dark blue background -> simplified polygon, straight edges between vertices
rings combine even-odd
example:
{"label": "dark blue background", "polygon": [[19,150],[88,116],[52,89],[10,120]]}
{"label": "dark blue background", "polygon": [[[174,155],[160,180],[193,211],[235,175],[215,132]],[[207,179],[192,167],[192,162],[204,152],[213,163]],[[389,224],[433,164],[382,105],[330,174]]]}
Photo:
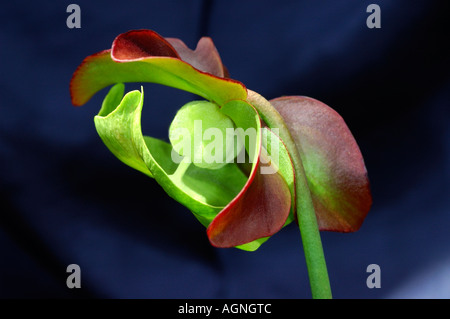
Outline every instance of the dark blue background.
{"label": "dark blue background", "polygon": [[[106,91],[102,91],[81,109],[71,106],[68,86],[72,73],[85,56],[108,48],[117,34],[133,29],[154,29],[163,36],[181,38],[192,48],[201,36],[211,36],[232,76],[269,99],[282,95],[308,95],[324,101],[343,116],[359,144],[365,159],[372,185],[374,204],[360,231],[350,234],[322,233],[334,298],[450,298],[450,235],[449,169],[450,157],[449,98],[450,93],[448,1],[285,1],[77,1],[81,8],[81,29],[66,28],[66,8],[73,1],[9,1],[0,5],[0,197],[0,298],[92,297],[113,298],[310,298],[310,291],[298,228],[291,225],[273,237],[256,252],[251,253],[233,249],[215,249],[209,245],[204,229],[186,209],[168,197],[154,181],[120,163],[105,147],[96,133],[93,121]],[[144,112],[144,134],[167,139],[167,128],[177,109],[192,98],[189,94],[147,83]],[[66,266],[73,263],[80,264],[82,289],[69,290],[66,286]],[[381,6],[381,29],[368,29],[366,7],[373,2]],[[381,289],[368,289],[366,267],[373,262],[381,266]],[[128,91],[139,86],[130,84]]]}

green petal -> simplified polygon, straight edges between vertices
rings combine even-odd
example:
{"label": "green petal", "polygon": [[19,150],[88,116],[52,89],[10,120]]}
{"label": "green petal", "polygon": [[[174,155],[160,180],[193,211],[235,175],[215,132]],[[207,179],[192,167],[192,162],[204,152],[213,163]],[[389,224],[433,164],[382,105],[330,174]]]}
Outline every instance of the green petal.
{"label": "green petal", "polygon": [[124,89],[124,85],[120,83],[112,87],[104,100],[100,111],[94,120],[97,131],[104,143],[113,154],[120,160],[127,165],[151,177],[154,177],[135,148],[132,138],[132,131],[130,123],[130,114],[126,113],[126,110],[138,104],[140,100],[140,94],[129,94],[122,100]]}

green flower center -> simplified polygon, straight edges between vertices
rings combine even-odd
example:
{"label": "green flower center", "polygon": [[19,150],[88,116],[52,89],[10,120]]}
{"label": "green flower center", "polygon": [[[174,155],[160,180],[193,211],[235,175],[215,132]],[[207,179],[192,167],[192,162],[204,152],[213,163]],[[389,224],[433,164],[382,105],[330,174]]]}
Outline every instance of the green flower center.
{"label": "green flower center", "polygon": [[[183,157],[183,161],[189,161],[198,167],[212,169],[218,169],[233,161],[240,149],[240,144],[235,131],[235,127],[233,122],[227,115],[223,114],[217,104],[207,101],[194,101],[184,105],[177,113],[169,128],[169,138],[175,152]],[[172,160],[176,160],[173,155]]]}

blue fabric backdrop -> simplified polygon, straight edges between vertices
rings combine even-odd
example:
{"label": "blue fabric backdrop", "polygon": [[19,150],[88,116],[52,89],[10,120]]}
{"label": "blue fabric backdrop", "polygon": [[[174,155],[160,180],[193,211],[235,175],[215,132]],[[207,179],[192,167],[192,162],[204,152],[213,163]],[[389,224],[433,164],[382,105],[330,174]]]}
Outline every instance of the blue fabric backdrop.
{"label": "blue fabric backdrop", "polygon": [[[360,231],[351,234],[321,233],[335,298],[450,298],[450,223],[449,178],[450,148],[449,107],[450,83],[448,1],[286,1],[92,1],[78,0],[81,11],[81,29],[68,29],[66,8],[73,1],[9,1],[0,5],[0,298],[310,298],[310,292],[299,232],[295,225],[290,225],[253,253],[232,249],[215,249],[209,245],[204,229],[186,209],[168,197],[154,181],[120,163],[105,147],[96,133],[93,121],[106,91],[100,92],[82,109],[71,106],[68,86],[72,73],[85,56],[109,48],[117,34],[133,29],[154,29],[163,36],[181,38],[192,48],[201,36],[211,36],[232,76],[269,99],[282,95],[307,95],[326,102],[343,116],[359,144],[365,159],[372,185],[374,204]],[[168,126],[177,109],[192,98],[189,94],[146,83],[146,105],[144,109],[144,133],[166,139]],[[381,29],[368,29],[366,7],[373,2],[381,7]],[[368,289],[366,267],[373,262],[381,267],[381,288]],[[81,267],[81,289],[68,289],[66,267],[74,263]],[[126,90],[139,87],[131,83]]]}

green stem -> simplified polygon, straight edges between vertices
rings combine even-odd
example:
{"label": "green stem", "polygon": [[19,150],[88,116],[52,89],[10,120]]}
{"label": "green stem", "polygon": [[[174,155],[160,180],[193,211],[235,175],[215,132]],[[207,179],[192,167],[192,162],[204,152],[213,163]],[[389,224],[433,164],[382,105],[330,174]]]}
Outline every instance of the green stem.
{"label": "green stem", "polygon": [[[301,194],[301,196],[296,196],[296,204],[298,223],[302,239],[307,267],[310,280],[311,290],[313,298],[327,299],[332,297],[327,268],[326,264],[320,235],[314,208],[301,159],[298,154],[291,157],[293,158],[296,180],[296,194]],[[292,154],[290,149],[287,150]]]}
{"label": "green stem", "polygon": [[296,197],[296,211],[306,260],[312,295],[313,299],[321,299],[332,298],[331,289],[320,235],[314,208],[301,157],[288,129],[281,116],[268,101],[258,94],[249,90],[248,100],[257,110],[262,118],[269,127],[279,129],[279,136],[284,142],[292,160],[294,168],[296,181],[295,185]]}

